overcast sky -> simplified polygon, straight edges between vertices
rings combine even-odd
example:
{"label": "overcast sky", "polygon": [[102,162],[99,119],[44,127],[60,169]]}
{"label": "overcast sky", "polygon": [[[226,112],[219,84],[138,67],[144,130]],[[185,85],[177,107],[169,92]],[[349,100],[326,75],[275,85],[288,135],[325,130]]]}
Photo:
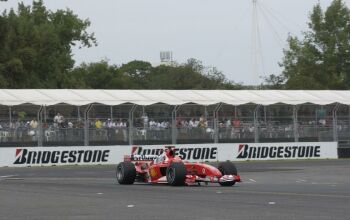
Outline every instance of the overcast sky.
{"label": "overcast sky", "polygon": [[[260,36],[261,47],[256,48],[263,55],[258,58],[258,74],[254,72],[252,51],[254,51],[252,42],[253,0],[132,0],[44,0],[46,6],[51,10],[70,8],[81,18],[90,20],[92,24],[88,31],[95,33],[98,43],[97,47],[81,49],[74,48],[74,57],[78,65],[82,62],[93,62],[108,59],[110,63],[119,65],[134,60],[144,60],[155,64],[160,62],[159,51],[172,51],[174,60],[180,63],[186,62],[187,58],[195,58],[202,61],[205,66],[216,67],[224,73],[228,79],[246,84],[256,84],[262,81],[259,77],[270,74],[278,74],[282,71],[277,64],[282,58],[282,49],[286,47],[286,39],[289,33],[300,36],[301,31],[306,31],[309,12],[318,0],[257,0],[257,8]],[[0,10],[17,7],[18,0],[8,0],[8,2],[0,2]],[[319,0],[324,9],[328,7],[332,0]],[[31,4],[32,0],[25,0],[25,4]],[[349,7],[350,0],[345,0]]]}

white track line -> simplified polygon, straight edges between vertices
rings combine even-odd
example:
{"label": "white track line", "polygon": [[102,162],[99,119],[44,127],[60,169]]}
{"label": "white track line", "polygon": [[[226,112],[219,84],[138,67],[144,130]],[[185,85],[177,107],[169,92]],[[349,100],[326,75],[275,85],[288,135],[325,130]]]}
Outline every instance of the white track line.
{"label": "white track line", "polygon": [[0,178],[8,178],[18,176],[16,175],[8,175],[4,176],[0,176]]}

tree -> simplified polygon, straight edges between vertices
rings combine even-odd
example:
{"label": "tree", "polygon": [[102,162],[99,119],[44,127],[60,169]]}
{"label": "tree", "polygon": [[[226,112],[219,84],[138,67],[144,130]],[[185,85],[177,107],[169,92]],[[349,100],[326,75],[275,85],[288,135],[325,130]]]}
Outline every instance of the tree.
{"label": "tree", "polygon": [[[73,69],[70,74],[69,80],[74,83],[69,87],[73,88],[77,88],[100,89],[104,89],[109,88],[112,80],[117,70],[117,66],[109,65],[107,61],[103,60],[95,63],[88,63],[90,64],[82,63],[80,66]],[[73,86],[77,84],[77,87]]]}
{"label": "tree", "polygon": [[3,88],[64,88],[69,80],[68,72],[73,68],[74,62],[72,58],[72,47],[79,43],[81,47],[89,47],[96,44],[96,40],[93,33],[89,34],[86,30],[90,23],[88,20],[80,20],[70,9],[53,12],[46,9],[42,0],[33,1],[32,6],[25,6],[23,2],[18,4],[18,10],[11,9],[9,12],[4,11],[0,17],[0,77],[1,81],[0,86]]}
{"label": "tree", "polygon": [[284,69],[282,73],[282,78],[286,80],[285,88],[290,89],[350,89],[350,12],[348,8],[342,0],[334,0],[324,13],[319,3],[313,9],[310,15],[310,20],[308,24],[309,30],[304,33],[302,40],[291,36],[288,39],[289,48],[284,51],[284,57],[281,65]]}
{"label": "tree", "polygon": [[148,88],[153,89],[201,89],[201,75],[189,67],[185,65],[173,66],[168,66],[162,65],[155,68],[151,74],[147,77]]}
{"label": "tree", "polygon": [[285,81],[286,81],[284,76],[282,75],[276,75],[272,74],[264,78],[265,82],[266,83],[261,85],[261,87],[264,89],[284,89],[285,87]]}
{"label": "tree", "polygon": [[228,81],[222,73],[215,68],[205,67],[201,61],[191,58],[185,63],[181,65],[169,66],[162,65],[152,69],[151,73],[147,75],[146,81],[149,89],[239,89],[240,85],[233,83],[235,82]]}
{"label": "tree", "polygon": [[135,60],[125,64],[124,64],[119,68],[118,72],[119,72],[118,76],[121,78],[125,78],[123,79],[129,78],[128,82],[130,86],[131,86],[135,89],[143,89],[147,88],[147,82],[145,81],[147,76],[151,73],[152,69],[152,65],[148,62],[136,60]]}

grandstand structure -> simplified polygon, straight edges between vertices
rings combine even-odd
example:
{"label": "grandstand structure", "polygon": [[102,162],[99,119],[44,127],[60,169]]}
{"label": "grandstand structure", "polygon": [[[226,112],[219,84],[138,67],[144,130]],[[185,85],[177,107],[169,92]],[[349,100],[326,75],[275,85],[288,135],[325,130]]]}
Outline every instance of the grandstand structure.
{"label": "grandstand structure", "polygon": [[0,146],[78,146],[154,144],[217,143],[287,142],[318,141],[337,141],[345,146],[350,140],[350,91],[334,91],[324,90],[320,91],[298,90],[78,90],[24,89],[20,90],[8,89],[0,89]]}

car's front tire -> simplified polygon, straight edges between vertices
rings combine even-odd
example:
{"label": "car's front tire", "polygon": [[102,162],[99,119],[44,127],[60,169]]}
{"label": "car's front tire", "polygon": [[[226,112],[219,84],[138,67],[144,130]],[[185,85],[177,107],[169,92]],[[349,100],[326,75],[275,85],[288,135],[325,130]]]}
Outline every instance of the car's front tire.
{"label": "car's front tire", "polygon": [[167,167],[166,174],[167,181],[170,185],[175,186],[180,186],[185,184],[186,177],[186,173],[187,173],[185,165],[181,162],[172,162],[168,168]]}
{"label": "car's front tire", "polygon": [[[222,175],[237,175],[237,169],[235,165],[231,162],[229,161],[225,161],[227,162],[223,162],[219,163],[218,168]],[[220,182],[218,183],[222,186],[233,186],[235,183],[235,181],[231,181],[229,182]]]}
{"label": "car's front tire", "polygon": [[135,182],[136,175],[136,171],[135,166],[133,163],[129,162],[122,162],[117,165],[116,175],[118,183],[123,185],[132,184]]}

